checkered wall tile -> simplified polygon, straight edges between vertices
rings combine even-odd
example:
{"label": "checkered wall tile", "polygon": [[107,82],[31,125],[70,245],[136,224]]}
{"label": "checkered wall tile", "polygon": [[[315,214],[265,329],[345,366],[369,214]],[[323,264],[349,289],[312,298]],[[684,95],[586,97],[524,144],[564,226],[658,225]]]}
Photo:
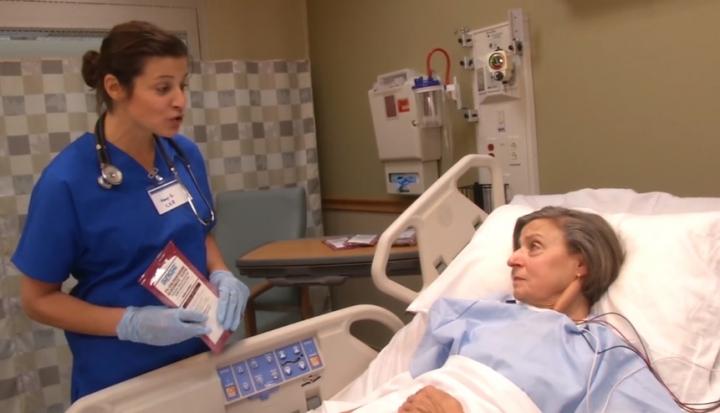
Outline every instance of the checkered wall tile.
{"label": "checkered wall tile", "polygon": [[[84,84],[80,72],[81,59],[54,60],[0,61],[0,412],[63,412],[69,404],[71,356],[62,332],[28,320],[19,306],[19,273],[9,262],[26,216],[32,186],[50,160],[69,143],[86,131],[91,131],[97,118],[95,96]],[[265,189],[277,187],[300,186],[306,189],[308,209],[308,236],[322,235],[319,176],[309,61],[218,61],[193,63],[189,86],[187,116],[181,132],[196,141],[205,156],[213,191]]]}
{"label": "checkered wall tile", "polygon": [[193,65],[189,88],[189,107],[183,133],[194,138],[205,154],[212,187],[215,192],[240,189],[262,189],[300,185],[306,189],[308,212],[308,235],[322,235],[322,221],[318,162],[309,61],[279,61],[230,61],[198,62]]}

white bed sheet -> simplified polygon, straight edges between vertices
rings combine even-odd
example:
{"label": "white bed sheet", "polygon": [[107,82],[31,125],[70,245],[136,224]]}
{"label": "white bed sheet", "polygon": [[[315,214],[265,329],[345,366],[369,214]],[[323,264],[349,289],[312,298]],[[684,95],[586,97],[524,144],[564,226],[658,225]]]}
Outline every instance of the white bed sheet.
{"label": "white bed sheet", "polygon": [[[669,273],[663,260],[654,261],[653,271],[644,271],[645,280],[632,280],[629,286],[617,283],[616,289],[622,293],[613,295],[614,301],[605,297],[595,309],[599,312],[617,310],[630,316],[647,341],[646,333],[655,342],[652,355],[664,365],[658,366],[671,388],[685,401],[705,402],[720,391],[720,382],[714,373],[720,360],[720,260],[720,212],[701,214],[678,214],[673,221],[675,234],[667,233],[667,237],[681,237],[685,252],[671,251],[676,245],[668,244],[669,252],[647,251],[646,259],[662,254],[660,258],[675,258],[674,268],[683,265],[684,254],[695,260],[691,271],[695,281],[691,286],[692,295],[682,298],[683,284],[677,282],[682,273]],[[601,213],[626,213],[609,218],[614,227],[622,223],[643,231],[663,221],[658,217],[646,217],[645,221],[634,215],[689,211],[720,211],[720,198],[681,198],[663,193],[642,193],[621,189],[586,189],[567,194],[530,197],[515,197],[511,205],[499,208],[488,217],[469,244],[450,264],[439,279],[421,293],[407,309],[417,314],[412,321],[396,333],[392,340],[378,355],[363,374],[331,399],[346,402],[363,399],[394,377],[408,370],[411,358],[425,331],[427,310],[437,297],[476,298],[511,290],[509,271],[504,261],[511,251],[512,228],[517,217],[545,205],[560,205],[572,208],[589,208]],[[685,305],[682,317],[673,314],[673,306],[664,307],[663,314],[650,314],[641,307],[619,305],[620,301],[634,301],[639,294],[643,305],[658,305],[676,300]],[[670,316],[673,321],[672,327],[655,334],[657,316]],[[677,328],[683,329],[685,340],[674,346],[664,346],[662,342],[678,333]],[[654,285],[659,286],[666,299],[657,301],[653,295],[643,295],[642,291]],[[480,277],[492,273],[509,274],[505,277]],[[685,224],[693,223],[693,232],[687,234]],[[456,285],[455,280],[476,280],[465,284]],[[642,269],[644,264],[635,262],[632,267]],[[688,333],[687,323],[697,326]],[[675,295],[668,297],[667,291],[675,291]],[[701,230],[705,224],[714,226]],[[485,252],[478,257],[478,249]],[[658,275],[653,284],[652,275]],[[629,290],[627,294],[621,288]]]}
{"label": "white bed sheet", "polygon": [[364,397],[351,402],[345,401],[326,402],[316,413],[337,413],[346,412],[352,409],[354,413],[395,413],[407,398],[425,386],[432,385],[448,393],[461,403],[464,413],[540,413],[539,409],[526,393],[505,377],[491,368],[464,356],[456,355],[450,357],[443,367],[423,374],[413,379],[408,372],[402,372],[389,379],[376,389]]}

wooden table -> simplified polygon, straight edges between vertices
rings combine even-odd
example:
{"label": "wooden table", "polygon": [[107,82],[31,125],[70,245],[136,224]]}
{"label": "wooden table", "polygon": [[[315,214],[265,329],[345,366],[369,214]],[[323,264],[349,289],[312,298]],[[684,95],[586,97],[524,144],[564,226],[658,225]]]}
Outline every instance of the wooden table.
{"label": "wooden table", "polygon": [[[271,242],[260,246],[236,260],[236,266],[241,274],[254,278],[263,278],[267,281],[252,287],[245,313],[245,330],[248,337],[257,333],[255,310],[255,299],[260,295],[274,286],[299,286],[300,311],[303,318],[311,318],[313,314],[308,286],[313,285],[335,285],[343,283],[348,277],[370,277],[375,246],[334,250],[322,242],[324,238],[304,238],[300,239]],[[387,268],[388,275],[417,275],[421,273],[417,247],[413,246],[392,247]]]}
{"label": "wooden table", "polygon": [[[236,265],[240,273],[249,277],[264,278],[274,285],[330,285],[343,283],[348,277],[370,277],[371,267],[375,246],[334,250],[322,242],[323,238],[305,238],[272,242],[261,246],[237,259]],[[388,275],[420,275],[420,265],[416,246],[392,247],[387,268]]]}

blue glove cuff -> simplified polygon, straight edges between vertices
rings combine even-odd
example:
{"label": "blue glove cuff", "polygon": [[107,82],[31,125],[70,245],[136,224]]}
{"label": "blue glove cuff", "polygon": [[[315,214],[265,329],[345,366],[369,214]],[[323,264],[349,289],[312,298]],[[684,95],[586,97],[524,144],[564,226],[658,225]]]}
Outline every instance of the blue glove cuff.
{"label": "blue glove cuff", "polygon": [[209,333],[209,327],[204,324],[208,317],[204,314],[194,310],[171,308],[160,306],[147,306],[143,307],[128,307],[116,328],[118,339],[158,346],[163,346],[176,344],[194,337]]}
{"label": "blue glove cuff", "polygon": [[211,273],[209,278],[211,283],[217,288],[219,297],[217,313],[218,322],[222,325],[225,330],[234,331],[238,327],[246,305],[250,292],[249,288],[233,274],[229,271],[225,270],[216,270]]}
{"label": "blue glove cuff", "polygon": [[132,326],[133,324],[132,320],[135,316],[138,307],[128,306],[116,328],[117,337],[121,340],[132,340],[132,336],[133,330]]}
{"label": "blue glove cuff", "polygon": [[210,282],[214,285],[217,286],[224,278],[229,277],[235,278],[234,274],[231,272],[227,270],[216,270],[212,271],[209,277]]}

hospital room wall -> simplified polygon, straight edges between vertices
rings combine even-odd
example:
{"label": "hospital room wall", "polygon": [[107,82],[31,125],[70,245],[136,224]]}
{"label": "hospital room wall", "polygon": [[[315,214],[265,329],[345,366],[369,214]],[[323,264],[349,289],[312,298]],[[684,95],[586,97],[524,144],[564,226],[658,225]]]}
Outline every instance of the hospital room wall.
{"label": "hospital room wall", "polygon": [[[718,160],[720,153],[718,103],[720,51],[714,40],[720,37],[720,2],[712,0],[593,0],[366,0],[360,1],[308,0],[309,54],[313,67],[313,85],[323,200],[324,229],[329,234],[380,232],[398,213],[361,208],[373,203],[397,203],[399,209],[412,199],[386,194],[382,166],[379,160],[366,93],[379,74],[406,68],[424,71],[426,54],[434,47],[444,47],[452,56],[453,72],[462,84],[464,105],[471,106],[470,73],[459,68],[458,59],[471,53],[457,43],[454,31],[462,26],[477,29],[506,21],[508,9],[519,7],[527,14],[530,26],[536,114],[540,188],[543,193],[561,193],[584,187],[629,187],[639,191],[659,190],[687,196],[720,196]],[[333,289],[333,303],[337,308],[364,301],[389,306],[395,301],[376,292],[369,279],[358,279]],[[455,113],[453,120],[455,159],[475,151],[475,127]],[[444,63],[439,56],[433,59],[434,70],[442,72]],[[358,200],[359,210],[342,207]],[[337,209],[327,207],[333,203],[340,205]]]}
{"label": "hospital room wall", "polygon": [[203,12],[200,19],[201,31],[207,41],[203,42],[203,58],[207,60],[234,59],[253,60],[280,59],[308,59],[308,39],[307,10],[305,0],[208,0],[201,2]]}
{"label": "hospital room wall", "polygon": [[[462,26],[475,29],[505,21],[510,8],[521,7],[530,18],[541,191],[545,193],[564,192],[583,187],[631,187],[639,191],[661,190],[683,195],[720,196],[720,187],[708,183],[720,178],[715,157],[720,153],[720,140],[715,137],[720,121],[715,114],[715,91],[720,89],[713,71],[719,66],[720,54],[713,42],[717,37],[720,2],[709,0],[605,0],[597,3],[578,0],[373,0],[351,1],[323,0],[207,0],[205,59],[301,57],[309,56],[312,66],[325,232],[329,234],[382,231],[398,212],[362,206],[368,203],[391,203],[400,209],[413,199],[386,194],[366,94],[378,74],[405,68],[424,70],[426,53],[434,47],[447,48],[453,59],[453,72],[462,82],[465,105],[470,105],[470,73],[459,69],[456,62],[470,51],[459,46],[453,31]],[[455,158],[475,151],[474,125],[466,123],[456,112],[453,119]],[[335,297],[340,307],[359,299],[352,295],[372,288],[352,286],[336,290]],[[443,67],[442,59],[436,58],[432,65],[440,72]],[[344,207],[354,201],[366,202],[358,208]]]}
{"label": "hospital room wall", "polygon": [[[453,33],[460,26],[475,29],[505,21],[509,8],[522,7],[530,20],[534,75],[540,185],[542,193],[564,192],[583,187],[630,187],[640,191],[662,190],[681,195],[720,196],[720,186],[708,184],[720,178],[717,104],[720,79],[715,74],[720,58],[717,45],[720,2],[708,0],[606,0],[599,2],[572,0],[445,0],[368,0],[360,1],[308,0],[309,49],[313,68],[313,82],[323,195],[325,199],[397,200],[402,199],[385,193],[382,165],[378,159],[366,93],[378,74],[405,68],[424,70],[426,53],[434,47],[447,48],[453,59],[453,72],[463,83],[465,105],[470,105],[470,73],[458,68],[458,60],[470,51],[459,46]],[[456,114],[454,121],[455,158],[475,151],[474,126],[466,123]],[[325,211],[326,230],[342,233],[345,226],[354,226],[351,216],[335,220]],[[432,64],[437,71],[443,71],[443,59],[437,58]]]}

